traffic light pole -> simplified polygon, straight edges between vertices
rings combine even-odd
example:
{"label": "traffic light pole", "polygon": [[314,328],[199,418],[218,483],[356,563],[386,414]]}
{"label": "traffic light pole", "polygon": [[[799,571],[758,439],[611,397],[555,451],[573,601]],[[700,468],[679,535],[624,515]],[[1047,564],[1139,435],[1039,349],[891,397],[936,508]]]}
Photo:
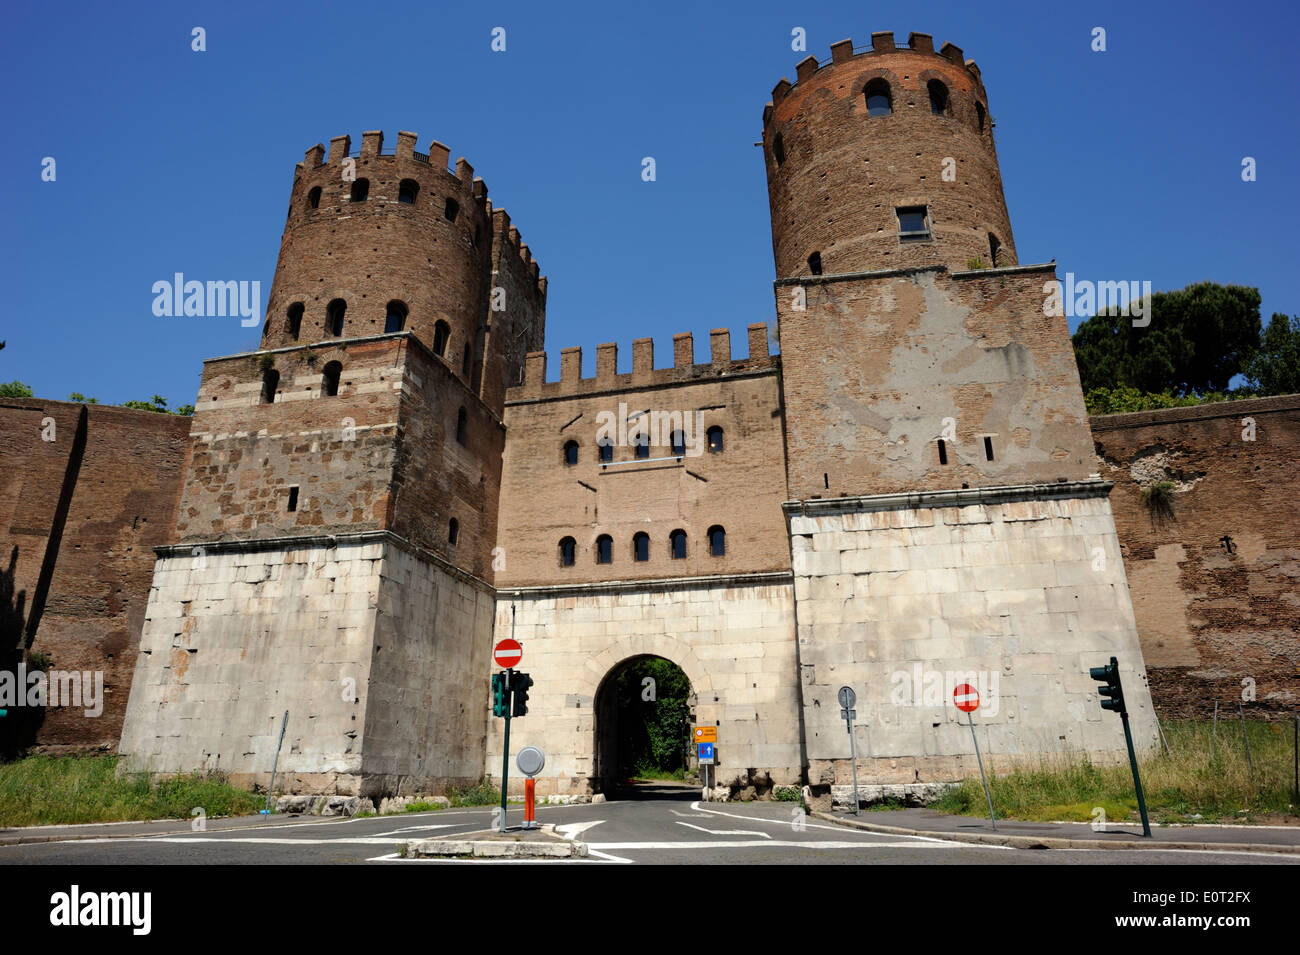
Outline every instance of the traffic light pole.
{"label": "traffic light pole", "polygon": [[507,828],[506,823],[509,755],[510,751],[509,744],[512,701],[510,697],[510,685],[513,669],[506,669],[506,707],[504,716],[505,724],[504,733],[503,762],[501,796],[500,832],[505,833]]}
{"label": "traffic light pole", "polygon": [[1120,713],[1125,734],[1132,772],[1134,777],[1136,794],[1143,826],[1143,836],[1150,838],[1151,834],[1146,806],[1142,789],[1137,761],[1131,733],[1127,711],[1123,709]]}

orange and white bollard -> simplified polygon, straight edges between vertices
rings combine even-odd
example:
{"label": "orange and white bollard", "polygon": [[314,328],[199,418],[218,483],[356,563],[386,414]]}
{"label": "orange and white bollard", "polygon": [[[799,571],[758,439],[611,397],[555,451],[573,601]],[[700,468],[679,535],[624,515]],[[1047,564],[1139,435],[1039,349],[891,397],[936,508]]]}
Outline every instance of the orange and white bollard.
{"label": "orange and white bollard", "polygon": [[532,777],[525,779],[525,820],[523,826],[526,829],[534,829],[538,827],[535,817],[535,781]]}

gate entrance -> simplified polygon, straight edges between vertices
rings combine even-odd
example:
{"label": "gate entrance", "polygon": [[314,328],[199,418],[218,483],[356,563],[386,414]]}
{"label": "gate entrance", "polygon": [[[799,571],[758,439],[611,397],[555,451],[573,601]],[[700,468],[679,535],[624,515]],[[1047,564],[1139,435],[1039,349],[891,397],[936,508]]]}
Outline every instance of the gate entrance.
{"label": "gate entrance", "polygon": [[690,738],[693,715],[693,690],[683,670],[667,658],[644,654],[626,659],[609,671],[598,689],[595,701],[595,776],[601,791],[608,793],[661,782],[666,793],[674,782],[687,786],[695,770]]}

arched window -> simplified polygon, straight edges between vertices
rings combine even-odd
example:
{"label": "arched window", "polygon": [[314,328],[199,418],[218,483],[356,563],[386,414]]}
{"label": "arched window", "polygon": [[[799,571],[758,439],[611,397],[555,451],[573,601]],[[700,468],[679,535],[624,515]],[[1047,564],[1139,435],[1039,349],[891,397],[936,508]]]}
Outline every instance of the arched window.
{"label": "arched window", "polygon": [[462,367],[462,376],[468,380],[471,370],[471,352],[469,344],[466,343],[463,350]]}
{"label": "arched window", "polygon": [[347,305],[343,299],[335,299],[328,303],[326,317],[326,334],[333,336],[341,336],[343,332],[345,314]]}
{"label": "arched window", "polygon": [[321,187],[317,186],[312,188],[308,194],[308,209],[318,209],[322,191]]}
{"label": "arched window", "polygon": [[433,350],[438,356],[445,356],[446,350],[449,342],[450,332],[450,326],[444,321],[440,320],[435,323]]}
{"label": "arched window", "polygon": [[977,128],[980,133],[984,132],[985,118],[985,109],[981,103],[976,102]]}
{"label": "arched window", "polygon": [[989,233],[988,237],[991,261],[991,267],[995,268],[999,267],[1000,242],[994,234]]}
{"label": "arched window", "polygon": [[608,535],[602,535],[597,538],[596,544],[597,556],[597,563],[602,564],[608,564],[612,563],[612,538]]}
{"label": "arched window", "polygon": [[772,149],[774,158],[778,166],[783,165],[786,159],[786,156],[783,141],[783,135],[777,134],[773,141]]}
{"label": "arched window", "polygon": [[449,546],[457,544],[459,529],[459,521],[454,517],[449,520],[448,539]]}
{"label": "arched window", "polygon": [[724,451],[724,432],[722,428],[718,426],[713,426],[708,429],[706,433],[708,449],[711,453],[718,453]]}
{"label": "arched window", "polygon": [[674,430],[671,435],[671,452],[673,456],[680,457],[685,456],[685,436],[683,431],[679,430]]}
{"label": "arched window", "polygon": [[708,535],[710,550],[711,555],[715,557],[725,556],[726,546],[726,533],[723,527],[716,525],[709,528]]}
{"label": "arched window", "polygon": [[356,202],[361,202],[366,201],[368,197],[369,183],[368,179],[364,178],[358,178],[352,184],[350,194],[351,201]]}
{"label": "arched window", "polygon": [[949,91],[945,84],[939,80],[933,79],[927,83],[931,110],[934,115],[944,115],[947,111],[949,100]]}
{"label": "arched window", "polygon": [[295,341],[299,339],[300,335],[302,318],[304,314],[305,307],[303,302],[295,302],[288,307],[286,314],[286,330],[290,338]]}
{"label": "arched window", "polygon": [[463,446],[467,445],[467,413],[465,408],[461,407],[458,412],[456,432],[456,440]]}
{"label": "arched window", "polygon": [[564,463],[568,466],[573,466],[577,464],[579,460],[579,445],[577,441],[571,440],[564,444],[563,449],[563,453]]}
{"label": "arched window", "polygon": [[456,220],[459,209],[459,204],[454,198],[447,198],[444,210],[444,216],[448,221],[453,222]]}
{"label": "arched window", "polygon": [[685,559],[687,555],[687,536],[685,531],[681,529],[676,529],[670,533],[670,550],[672,559]]}
{"label": "arched window", "polygon": [[404,179],[400,181],[399,190],[399,203],[406,204],[415,204],[416,199],[419,189],[419,185],[416,181],[409,179]]}
{"label": "arched window", "polygon": [[635,440],[635,448],[634,457],[637,459],[648,459],[650,448],[649,435],[645,433],[637,433]]}
{"label": "arched window", "polygon": [[566,537],[560,540],[558,547],[559,553],[559,561],[561,567],[572,567],[575,563],[575,557],[576,545],[575,540],[571,537]]}
{"label": "arched window", "polygon": [[322,375],[322,396],[337,396],[339,389],[340,379],[342,367],[340,362],[332,361],[325,365]]}
{"label": "arched window", "polygon": [[603,437],[597,441],[598,455],[598,461],[603,464],[613,462],[613,441],[608,437]]}
{"label": "arched window", "polygon": [[263,379],[260,403],[269,404],[274,402],[277,389],[280,377],[280,373],[273,368],[265,371],[263,375]]}
{"label": "arched window", "polygon": [[819,251],[814,251],[807,259],[811,275],[819,275],[823,274],[823,270],[821,256]]}
{"label": "arched window", "polygon": [[633,539],[633,557],[635,562],[645,562],[649,560],[649,549],[650,539],[648,534],[644,532],[638,532]]}
{"label": "arched window", "polygon": [[404,303],[396,300],[388,302],[386,313],[385,333],[389,333],[402,331],[405,325],[408,311]]}
{"label": "arched window", "polygon": [[878,78],[867,83],[864,92],[869,116],[885,116],[892,114],[892,99],[889,85],[885,80]]}

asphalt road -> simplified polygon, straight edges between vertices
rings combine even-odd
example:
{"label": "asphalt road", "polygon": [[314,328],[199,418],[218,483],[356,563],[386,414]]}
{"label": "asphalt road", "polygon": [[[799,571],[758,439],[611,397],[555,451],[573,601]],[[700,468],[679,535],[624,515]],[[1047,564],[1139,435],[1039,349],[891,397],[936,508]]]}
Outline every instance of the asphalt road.
{"label": "asphalt road", "polygon": [[[865,832],[805,817],[796,819],[797,807],[789,803],[699,804],[697,790],[660,787],[630,798],[596,804],[538,808],[538,820],[588,844],[590,856],[583,860],[404,860],[397,850],[407,839],[446,838],[491,826],[492,808],[451,810],[362,819],[300,819],[225,828],[215,819],[205,832],[190,831],[183,821],[165,834],[133,834],[123,826],[121,836],[0,847],[0,865],[130,865],[327,864],[474,865],[779,864],[1161,865],[1165,864],[1248,865],[1300,864],[1300,856],[1258,853],[1151,850],[1027,850],[978,846],[941,839]],[[509,823],[522,822],[522,808],[510,807]]]}

